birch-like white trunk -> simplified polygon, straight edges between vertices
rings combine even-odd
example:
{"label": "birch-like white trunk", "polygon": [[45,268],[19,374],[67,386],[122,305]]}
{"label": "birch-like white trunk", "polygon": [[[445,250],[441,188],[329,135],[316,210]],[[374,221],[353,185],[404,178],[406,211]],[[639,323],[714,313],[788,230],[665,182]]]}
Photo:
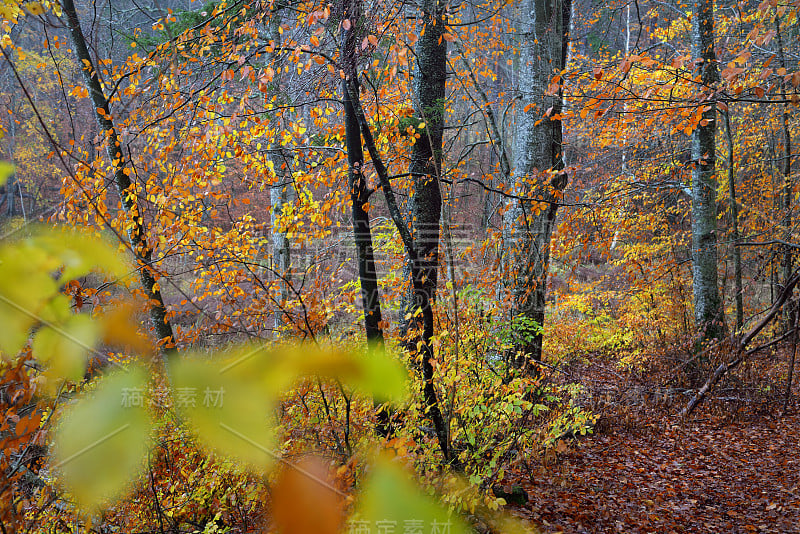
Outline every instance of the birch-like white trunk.
{"label": "birch-like white trunk", "polygon": [[[559,193],[566,186],[567,176],[563,173],[562,142],[562,122],[551,118],[560,113],[562,106],[561,93],[548,91],[553,76],[564,68],[568,43],[566,36],[569,26],[570,0],[522,0],[518,13],[519,59],[518,85],[513,148],[513,192],[518,198],[512,199],[504,218],[504,238],[507,254],[506,263],[509,273],[509,284],[513,299],[511,310],[512,319],[525,318],[528,327],[531,320],[540,326],[544,324],[545,303],[550,244],[555,224]],[[516,364],[523,365],[530,359],[541,360],[542,335],[523,331],[515,344],[523,356]]]}
{"label": "birch-like white trunk", "polygon": [[[289,296],[289,289],[291,282],[291,262],[290,245],[287,233],[277,222],[280,218],[286,205],[294,200],[294,193],[291,182],[292,170],[292,160],[291,153],[280,144],[280,140],[276,140],[276,144],[271,147],[270,159],[276,175],[275,182],[270,189],[272,232],[272,268],[278,280],[279,292],[279,306],[274,315],[274,330],[276,334],[280,331],[283,321],[284,312]],[[274,44],[275,50],[272,54],[272,62],[280,64],[280,52],[277,48],[281,41],[280,25],[282,20],[282,12],[286,4],[279,2],[275,2],[270,15],[269,28],[269,38]],[[280,69],[275,68],[278,83],[280,83]]]}

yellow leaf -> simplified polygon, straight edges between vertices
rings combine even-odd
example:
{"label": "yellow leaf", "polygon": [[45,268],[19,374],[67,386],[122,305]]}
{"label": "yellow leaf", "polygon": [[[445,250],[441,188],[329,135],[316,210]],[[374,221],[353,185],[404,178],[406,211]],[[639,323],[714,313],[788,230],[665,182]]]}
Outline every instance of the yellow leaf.
{"label": "yellow leaf", "polygon": [[35,16],[44,14],[44,7],[38,2],[28,2],[25,6],[26,11],[31,15]]}

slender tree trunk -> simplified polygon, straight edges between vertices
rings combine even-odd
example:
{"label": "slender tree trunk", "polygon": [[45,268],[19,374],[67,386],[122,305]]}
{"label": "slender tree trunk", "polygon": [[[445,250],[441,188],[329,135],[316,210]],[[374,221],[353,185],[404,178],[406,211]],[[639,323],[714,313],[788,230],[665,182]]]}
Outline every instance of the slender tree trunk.
{"label": "slender tree trunk", "polygon": [[531,373],[539,368],[530,366],[530,360],[540,361],[542,353],[542,336],[540,328],[544,323],[546,290],[550,244],[561,194],[567,183],[562,154],[562,122],[556,118],[562,107],[562,95],[549,91],[552,76],[565,66],[567,56],[570,0],[522,0],[519,12],[519,50],[518,95],[513,152],[513,193],[519,197],[541,197],[541,202],[517,198],[511,202],[504,219],[504,240],[507,253],[507,265],[512,296],[511,319],[518,331],[515,346],[520,355],[516,365],[530,367]]}
{"label": "slender tree trunk", "polygon": [[274,315],[274,332],[279,332],[283,324],[283,316],[289,296],[289,289],[291,282],[291,263],[290,244],[285,230],[277,223],[286,206],[289,202],[289,190],[291,186],[288,182],[291,173],[290,164],[282,149],[272,149],[276,151],[270,156],[276,173],[277,183],[273,184],[270,191],[272,218],[272,243],[273,269],[280,279],[278,280],[279,290],[279,308]]}
{"label": "slender tree trunk", "polygon": [[[781,78],[780,85],[780,93],[784,102],[781,117],[783,140],[783,156],[781,164],[781,173],[783,177],[783,207],[784,215],[783,219],[784,233],[783,239],[787,242],[791,242],[793,213],[792,209],[793,185],[791,173],[792,141],[789,122],[791,111],[787,101],[786,83]],[[781,30],[780,17],[776,14],[774,23],[776,34],[778,58],[780,67],[786,69],[787,67]],[[785,245],[783,253],[783,271],[782,282],[784,286],[792,274],[793,264],[792,249]],[[788,331],[791,327],[795,301],[789,301],[784,309],[784,330]]]}
{"label": "slender tree trunk", "polygon": [[787,383],[784,395],[784,400],[782,410],[782,415],[785,416],[788,412],[789,405],[791,398],[791,394],[796,357],[798,340],[798,330],[800,326],[798,319],[800,319],[800,309],[795,301],[793,308],[792,319],[793,328],[792,339],[792,349],[789,360],[788,367]]}
{"label": "slender tree trunk", "polygon": [[444,117],[445,88],[447,71],[447,42],[444,38],[446,18],[446,2],[442,0],[422,0],[420,7],[422,30],[415,47],[416,65],[413,82],[413,95],[415,115],[421,121],[417,125],[419,137],[412,150],[410,168],[414,187],[409,206],[412,241],[417,258],[408,257],[406,272],[411,280],[411,290],[404,304],[403,331],[406,337],[406,346],[412,354],[416,353],[419,358],[423,377],[423,392],[429,417],[432,421],[445,459],[449,461],[449,431],[442,415],[433,379],[434,369],[432,362],[434,355],[431,341],[434,331],[433,307],[438,282],[440,223],[442,207],[442,197],[440,187]]}
{"label": "slender tree trunk", "polygon": [[[16,183],[16,171],[7,179],[6,188],[7,194],[6,198],[7,202],[7,217],[10,218],[14,216],[15,210],[15,196],[14,191]],[[16,164],[16,148],[17,140],[16,131],[17,129],[16,122],[12,120],[9,126],[9,133],[12,140],[10,152],[11,156],[12,164]]]}
{"label": "slender tree trunk", "polygon": [[[275,333],[279,332],[283,324],[283,316],[289,296],[289,292],[291,281],[291,262],[290,245],[287,232],[276,223],[283,212],[285,207],[292,199],[290,179],[292,174],[291,162],[280,143],[280,139],[276,139],[276,143],[272,148],[270,159],[276,175],[276,183],[271,186],[270,195],[272,214],[272,244],[273,268],[278,277],[279,295],[279,308],[274,315],[274,329]],[[280,56],[281,52],[277,48],[281,41],[280,27],[282,10],[286,7],[285,3],[275,2],[270,15],[269,28],[269,37],[273,43],[272,62],[274,66],[275,76],[279,78],[282,73]]]}
{"label": "slender tree trunk", "polygon": [[[367,206],[370,194],[363,171],[364,167],[364,158],[360,124],[354,103],[351,97],[351,84],[358,95],[358,78],[356,54],[356,48],[359,36],[357,32],[362,15],[361,0],[351,0],[347,5],[344,17],[351,21],[351,29],[344,32],[344,43],[341,55],[345,71],[345,79],[342,83],[343,99],[345,111],[345,130],[349,169],[349,183],[356,254],[364,316],[365,333],[368,343],[383,346],[384,342],[383,324],[379,290],[377,268],[375,263],[370,221]],[[376,430],[379,435],[387,439],[393,433],[390,409],[386,405],[379,406],[375,403],[377,421]]]}
{"label": "slender tree trunk", "polygon": [[82,31],[73,0],[63,0],[63,10],[71,36],[75,54],[81,69],[94,109],[96,120],[105,137],[107,155],[114,168],[114,179],[123,210],[132,223],[127,232],[131,248],[137,262],[142,286],[149,299],[149,314],[152,327],[161,346],[168,349],[174,347],[174,339],[171,323],[167,320],[165,308],[160,290],[156,282],[152,261],[153,251],[147,242],[143,221],[137,205],[136,197],[132,190],[132,184],[128,175],[129,171],[120,140],[109,108],[109,104],[96,73],[96,68],[89,53],[84,35]]}
{"label": "slender tree trunk", "polygon": [[736,332],[740,331],[743,326],[743,292],[742,275],[741,252],[739,245],[740,241],[740,237],[738,225],[738,207],[736,197],[736,182],[734,162],[734,146],[730,121],[730,108],[728,107],[723,113],[725,121],[725,128],[728,147],[728,186],[729,192],[730,214],[732,241],[732,250],[734,262],[734,285],[736,309]]}
{"label": "slender tree trunk", "polygon": [[11,174],[6,183],[7,196],[6,194],[7,205],[6,216],[9,218],[13,217],[15,213],[15,191],[17,183],[15,174]]}
{"label": "slender tree trunk", "polygon": [[701,101],[699,105],[703,106],[702,121],[694,131],[691,138],[693,168],[692,186],[693,288],[696,326],[703,334],[703,339],[716,339],[723,335],[723,311],[719,294],[717,277],[716,194],[715,165],[716,99],[713,86],[719,79],[714,48],[714,9],[713,0],[696,0],[692,17],[692,55],[696,60],[694,73],[702,85],[699,91]]}
{"label": "slender tree trunk", "polygon": [[[345,128],[349,170],[349,183],[352,211],[354,237],[360,284],[366,335],[368,342],[383,344],[382,318],[376,268],[369,216],[366,206],[369,194],[366,183],[366,178],[363,173],[364,159],[360,127],[353,104],[350,98],[347,84],[348,80],[357,85],[356,59],[355,55],[357,36],[355,28],[351,27],[350,31],[345,31],[344,45],[342,54],[347,80],[343,81],[342,87],[345,112]],[[359,0],[348,3],[350,8],[346,14],[354,26],[361,17]]]}

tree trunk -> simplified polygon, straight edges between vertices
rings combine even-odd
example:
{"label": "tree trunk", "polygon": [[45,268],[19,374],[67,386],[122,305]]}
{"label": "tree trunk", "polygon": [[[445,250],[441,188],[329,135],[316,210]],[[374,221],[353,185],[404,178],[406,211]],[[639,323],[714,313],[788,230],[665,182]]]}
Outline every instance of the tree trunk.
{"label": "tree trunk", "polygon": [[716,190],[715,165],[716,99],[712,85],[719,80],[714,49],[714,11],[713,0],[696,0],[692,17],[692,56],[696,59],[694,75],[700,79],[700,105],[704,108],[700,125],[692,132],[691,143],[693,168],[692,185],[693,288],[696,326],[702,333],[704,339],[717,339],[723,335],[723,312],[717,282]]}
{"label": "tree trunk", "polygon": [[[291,274],[290,269],[291,263],[290,244],[285,230],[281,228],[276,222],[283,212],[285,207],[292,199],[290,179],[292,175],[291,161],[281,145],[280,140],[276,138],[276,145],[272,147],[270,158],[276,175],[276,182],[271,186],[270,195],[272,214],[272,267],[278,279],[279,293],[279,308],[274,315],[274,333],[279,332],[283,324],[283,317],[289,296],[289,290],[291,283]],[[272,61],[276,77],[281,77],[281,70],[280,52],[277,48],[281,41],[280,25],[281,21],[281,13],[286,4],[279,2],[275,2],[270,15],[269,28],[269,37],[273,43]]]}
{"label": "tree trunk", "polygon": [[[781,164],[781,173],[783,177],[783,208],[784,212],[783,221],[784,233],[783,238],[787,243],[792,241],[792,221],[793,217],[792,208],[793,185],[791,175],[791,162],[792,142],[789,122],[791,111],[787,99],[786,84],[782,78],[779,84],[781,97],[784,102],[781,116],[783,140],[783,156]],[[783,38],[781,32],[780,18],[776,12],[775,21],[775,26],[779,64],[781,68],[787,69],[787,65],[784,50]],[[793,267],[792,249],[785,245],[783,253],[783,271],[782,282],[784,286],[791,276]],[[790,301],[784,309],[784,330],[787,331],[791,328],[794,302]]]}
{"label": "tree trunk", "polygon": [[445,457],[449,461],[449,433],[440,409],[440,405],[433,381],[434,368],[432,362],[434,355],[431,341],[434,330],[433,308],[438,280],[440,224],[442,197],[440,188],[445,92],[447,69],[447,42],[444,38],[446,18],[446,3],[440,0],[422,0],[420,7],[422,30],[415,47],[416,66],[413,81],[413,94],[415,118],[420,120],[415,126],[419,136],[412,150],[409,172],[412,176],[414,186],[409,205],[412,241],[416,257],[409,256],[405,270],[411,281],[411,289],[404,304],[403,332],[406,337],[406,346],[412,354],[416,353],[419,358],[423,377],[423,393],[428,414],[434,425],[439,443]]}
{"label": "tree trunk", "polygon": [[15,191],[17,183],[16,180],[16,175],[12,174],[8,179],[6,183],[6,187],[7,195],[6,194],[7,205],[6,216],[9,218],[13,217],[15,213]]}
{"label": "tree trunk", "polygon": [[127,164],[110,110],[108,100],[105,96],[96,72],[96,68],[89,53],[84,35],[82,31],[73,0],[63,0],[63,7],[77,60],[81,67],[82,74],[94,108],[95,118],[105,137],[107,155],[114,168],[114,180],[121,202],[122,208],[132,223],[128,232],[129,243],[136,259],[142,286],[149,299],[149,314],[152,328],[162,347],[168,349],[174,347],[174,338],[171,325],[167,318],[162,296],[155,279],[155,272],[152,267],[152,257],[153,251],[147,243],[143,222],[131,186]]}
{"label": "tree trunk", "polygon": [[730,212],[730,219],[732,239],[732,250],[734,262],[734,285],[736,309],[736,332],[740,331],[743,326],[743,293],[742,272],[740,242],[740,237],[738,225],[738,207],[736,197],[736,183],[734,163],[734,146],[730,120],[730,108],[728,107],[723,113],[725,121],[725,125],[728,148],[728,177]]}
{"label": "tree trunk", "polygon": [[[566,62],[570,8],[570,0],[524,0],[520,5],[518,34],[520,39],[519,51],[518,95],[513,148],[513,193],[518,197],[512,200],[504,218],[504,239],[507,255],[508,281],[512,295],[511,318],[515,331],[515,348],[521,356],[515,362],[520,366],[529,366],[529,360],[541,360],[542,336],[540,328],[544,323],[547,275],[549,266],[549,250],[560,196],[567,183],[562,154],[562,122],[550,117],[559,115],[562,105],[561,93],[549,91],[552,76],[564,68]],[[527,200],[519,197],[540,197],[542,202]]]}
{"label": "tree trunk", "polygon": [[[349,183],[352,211],[354,239],[356,247],[356,256],[360,283],[366,335],[368,342],[383,344],[382,318],[374,253],[369,216],[366,207],[369,194],[366,183],[366,178],[363,173],[364,161],[363,149],[359,123],[348,89],[348,81],[358,85],[355,53],[357,42],[356,28],[345,31],[344,44],[342,54],[347,80],[343,81],[342,87],[345,112],[345,128],[349,170]],[[349,3],[346,15],[354,26],[361,17],[360,1],[356,0]]]}
{"label": "tree trunk", "polygon": [[[421,312],[415,329],[419,336],[420,343],[412,348],[419,357],[423,373],[423,393],[428,416],[433,423],[439,444],[446,462],[450,462],[448,429],[441,411],[433,383],[433,367],[431,362],[434,355],[430,341],[433,332],[432,289],[436,288],[425,283],[424,268],[438,265],[438,255],[421,259],[411,232],[402,214],[393,190],[387,169],[379,153],[368,122],[361,106],[357,83],[355,77],[349,77],[347,81],[348,96],[355,112],[364,142],[370,154],[390,214],[403,242],[408,258],[414,306]],[[438,46],[447,41],[443,39],[428,39],[434,33],[440,37],[444,32],[444,7],[438,7],[441,18],[434,26],[432,18],[425,18],[425,34],[419,40]],[[431,143],[431,152],[435,158],[441,158],[441,144],[438,148]],[[417,54],[424,58],[426,53],[418,48]],[[438,175],[433,175],[437,182],[438,189]],[[436,114],[427,113],[433,119]],[[435,137],[429,135],[428,142]],[[435,126],[430,126],[432,132]],[[422,234],[429,237],[429,233]]]}

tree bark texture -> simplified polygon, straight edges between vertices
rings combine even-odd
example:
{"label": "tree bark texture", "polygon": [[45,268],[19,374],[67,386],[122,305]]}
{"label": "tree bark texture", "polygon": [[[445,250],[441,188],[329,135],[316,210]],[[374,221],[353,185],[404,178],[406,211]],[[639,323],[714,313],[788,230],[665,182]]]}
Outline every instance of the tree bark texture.
{"label": "tree bark texture", "polygon": [[736,180],[734,162],[734,146],[730,120],[730,107],[724,113],[726,132],[728,147],[728,180],[730,211],[731,236],[733,241],[732,246],[732,251],[734,262],[734,284],[736,311],[736,332],[740,331],[744,323],[743,298],[742,266],[741,261],[740,236],[738,222],[738,206],[736,198]]}
{"label": "tree bark texture", "polygon": [[77,60],[81,67],[82,74],[94,108],[95,118],[105,137],[107,155],[114,168],[114,179],[124,212],[133,223],[127,233],[130,245],[136,259],[142,286],[149,299],[149,313],[151,324],[160,345],[166,348],[174,347],[174,338],[171,324],[166,317],[166,310],[160,290],[157,285],[152,264],[153,251],[147,242],[144,224],[136,202],[137,198],[128,175],[129,171],[120,140],[111,114],[108,100],[103,91],[80,24],[73,0],[63,0],[63,8]]}
{"label": "tree bark texture", "polygon": [[[507,253],[508,284],[512,295],[511,321],[524,318],[540,326],[544,324],[547,275],[549,266],[549,252],[560,194],[567,184],[562,154],[562,122],[554,117],[561,112],[562,98],[558,90],[551,90],[552,77],[566,66],[570,5],[569,0],[523,0],[518,15],[519,55],[518,96],[513,145],[513,193],[518,197],[541,197],[545,202],[535,202],[518,198],[512,201],[504,217],[504,240]],[[542,333],[529,331],[516,338],[515,346],[522,356],[516,363],[523,367],[530,360],[541,360]]]}
{"label": "tree bark texture", "polygon": [[409,206],[412,243],[415,254],[408,256],[406,270],[411,282],[411,290],[404,304],[403,331],[407,338],[406,345],[412,354],[417,353],[422,371],[424,397],[428,414],[432,421],[445,459],[449,461],[449,432],[441,411],[433,380],[434,376],[432,338],[434,331],[433,305],[435,301],[438,280],[440,225],[442,198],[440,186],[444,121],[445,90],[447,71],[447,42],[444,38],[446,18],[446,2],[442,0],[422,0],[419,12],[423,28],[415,47],[415,69],[413,83],[413,103],[415,116],[420,122],[415,125],[419,137],[413,146],[409,170],[414,184]]}
{"label": "tree bark texture", "polygon": [[357,43],[356,21],[361,19],[360,0],[348,2],[346,17],[351,20],[351,29],[345,31],[342,55],[347,80],[343,81],[342,86],[345,115],[345,128],[349,170],[349,183],[356,255],[360,284],[366,336],[368,342],[383,343],[382,318],[376,268],[369,216],[366,206],[369,194],[363,169],[364,165],[364,156],[359,122],[348,89],[348,81],[358,86],[355,51]]}
{"label": "tree bark texture", "polygon": [[713,0],[696,0],[692,17],[692,55],[695,60],[695,76],[700,79],[699,105],[703,107],[701,122],[691,135],[692,179],[692,231],[693,291],[695,311],[695,326],[702,332],[705,339],[717,339],[723,334],[723,310],[718,288],[717,276],[716,193],[715,168],[716,99],[713,85],[719,80],[714,49],[714,9]]}
{"label": "tree bark texture", "polygon": [[[284,211],[284,207],[293,200],[293,193],[290,182],[292,174],[291,162],[286,150],[280,145],[280,140],[276,138],[276,146],[272,147],[270,157],[276,176],[276,183],[271,186],[270,193],[272,216],[272,267],[279,280],[279,308],[274,315],[274,327],[275,333],[279,331],[283,323],[282,319],[288,298],[291,281],[291,262],[290,243],[286,231],[276,223]],[[288,5],[281,2],[274,2],[270,16],[269,27],[269,36],[273,43],[272,62],[275,66],[276,76],[280,76],[282,63],[280,59],[280,52],[276,49],[281,41],[280,25],[282,21],[282,11]]]}
{"label": "tree bark texture", "polygon": [[[785,81],[781,80],[779,84],[781,97],[784,102],[781,117],[781,128],[782,132],[783,156],[781,163],[781,172],[783,176],[783,206],[784,214],[782,223],[784,228],[784,234],[783,239],[787,242],[791,242],[793,218],[792,201],[794,188],[791,173],[792,141],[790,127],[790,105],[787,100],[787,91]],[[779,66],[784,69],[788,67],[785,55],[780,16],[776,15],[774,23],[777,43]],[[791,247],[786,246],[783,253],[783,286],[789,281],[793,268],[793,254]],[[784,319],[784,328],[787,332],[791,327],[794,302],[790,302],[785,308]]]}

